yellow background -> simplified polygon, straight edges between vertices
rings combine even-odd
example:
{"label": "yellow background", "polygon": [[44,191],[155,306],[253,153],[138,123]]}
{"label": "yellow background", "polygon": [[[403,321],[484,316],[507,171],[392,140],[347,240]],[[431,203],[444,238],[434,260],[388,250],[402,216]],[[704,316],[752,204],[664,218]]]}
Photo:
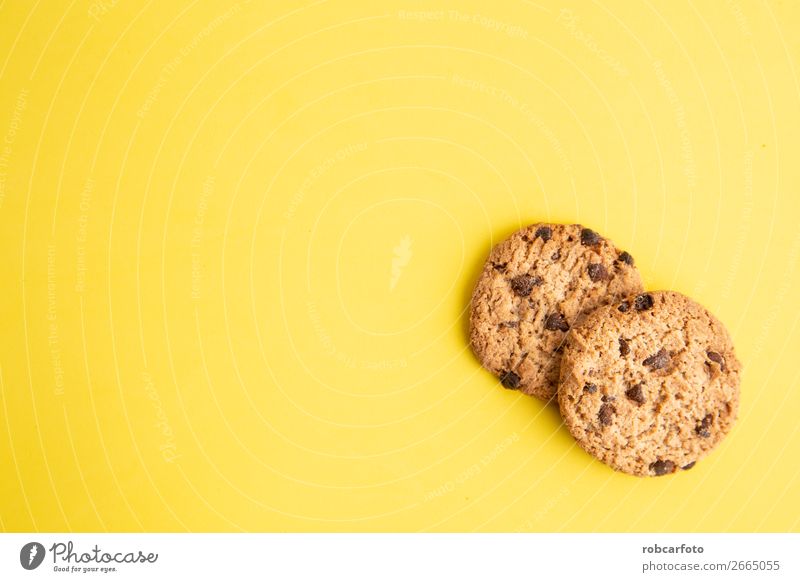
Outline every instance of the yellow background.
{"label": "yellow background", "polygon": [[[7,0],[0,5],[0,240],[3,264],[0,347],[0,528],[5,530],[216,531],[799,531],[800,527],[798,308],[800,233],[800,9],[793,2],[632,2],[460,1],[168,2]],[[729,326],[745,367],[739,423],[717,451],[691,471],[659,479],[638,479],[615,473],[581,451],[561,424],[556,408],[499,387],[467,349],[465,312],[473,284],[490,246],[521,225],[543,220],[585,223],[633,253],[648,288],[678,289],[702,301]]]}

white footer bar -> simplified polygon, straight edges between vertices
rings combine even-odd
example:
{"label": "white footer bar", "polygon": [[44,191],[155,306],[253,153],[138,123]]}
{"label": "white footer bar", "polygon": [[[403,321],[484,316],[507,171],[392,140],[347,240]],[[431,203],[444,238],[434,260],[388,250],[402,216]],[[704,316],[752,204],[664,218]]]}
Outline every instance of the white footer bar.
{"label": "white footer bar", "polygon": [[763,580],[767,581],[800,580],[800,534],[1,534],[0,539],[0,580],[182,580],[189,576],[235,580],[324,581],[375,581],[568,580]]}

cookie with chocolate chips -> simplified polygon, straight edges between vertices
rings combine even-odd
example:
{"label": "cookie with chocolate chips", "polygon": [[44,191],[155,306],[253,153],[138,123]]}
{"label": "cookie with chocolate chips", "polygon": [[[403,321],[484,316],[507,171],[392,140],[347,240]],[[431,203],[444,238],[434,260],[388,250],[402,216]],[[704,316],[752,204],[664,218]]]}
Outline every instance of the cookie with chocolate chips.
{"label": "cookie with chocolate chips", "polygon": [[[566,425],[583,449],[617,470],[639,476],[660,476],[691,468],[727,435],[735,421],[738,409],[740,364],[735,355],[732,340],[722,323],[698,303],[677,292],[659,291],[638,294],[598,309],[572,329],[563,351],[558,401]],[[595,386],[595,390],[587,391],[585,386]]]}
{"label": "cookie with chocolate chips", "polygon": [[640,277],[631,255],[616,248],[608,239],[581,225],[537,224],[519,230],[492,249],[472,296],[470,319],[470,342],[474,352],[484,367],[497,376],[503,386],[545,399],[553,398],[557,390],[562,347],[569,329],[598,306],[619,300],[642,289]]}

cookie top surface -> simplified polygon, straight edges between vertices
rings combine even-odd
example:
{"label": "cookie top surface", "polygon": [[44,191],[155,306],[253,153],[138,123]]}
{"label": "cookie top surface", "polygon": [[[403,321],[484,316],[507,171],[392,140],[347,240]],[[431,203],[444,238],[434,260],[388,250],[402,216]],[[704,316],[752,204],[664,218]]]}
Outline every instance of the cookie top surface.
{"label": "cookie top surface", "polygon": [[640,476],[657,476],[689,468],[718,444],[731,429],[738,411],[740,364],[735,355],[732,340],[722,323],[700,305],[682,294],[668,290],[640,294],[598,309],[572,330],[564,349],[558,400],[565,423],[578,442],[586,451],[619,471]]}
{"label": "cookie top surface", "polygon": [[642,287],[640,277],[630,254],[620,251],[608,240],[580,225],[534,224],[516,232],[493,248],[476,285],[472,298],[470,317],[470,344],[482,365],[498,376],[505,387],[547,399],[552,398],[557,391],[562,344],[569,329],[598,306],[640,291]]}

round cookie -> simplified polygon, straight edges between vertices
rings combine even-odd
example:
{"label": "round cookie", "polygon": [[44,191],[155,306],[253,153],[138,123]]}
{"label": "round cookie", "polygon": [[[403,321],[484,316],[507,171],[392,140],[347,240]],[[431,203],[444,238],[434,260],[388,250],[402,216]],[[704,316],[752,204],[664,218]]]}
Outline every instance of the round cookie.
{"label": "round cookie", "polygon": [[482,365],[499,377],[504,387],[549,400],[555,395],[558,385],[560,360],[563,341],[571,326],[597,307],[642,290],[641,280],[631,255],[617,250],[611,242],[581,225],[535,224],[518,231],[492,249],[472,296],[470,319],[470,344]]}
{"label": "round cookie", "polygon": [[740,364],[735,355],[732,341],[724,325],[703,307],[684,295],[668,290],[640,294],[598,309],[572,330],[564,348],[558,397],[561,413],[565,423],[582,448],[616,470],[639,476],[658,476],[690,468],[720,442],[731,429],[738,411]]}

